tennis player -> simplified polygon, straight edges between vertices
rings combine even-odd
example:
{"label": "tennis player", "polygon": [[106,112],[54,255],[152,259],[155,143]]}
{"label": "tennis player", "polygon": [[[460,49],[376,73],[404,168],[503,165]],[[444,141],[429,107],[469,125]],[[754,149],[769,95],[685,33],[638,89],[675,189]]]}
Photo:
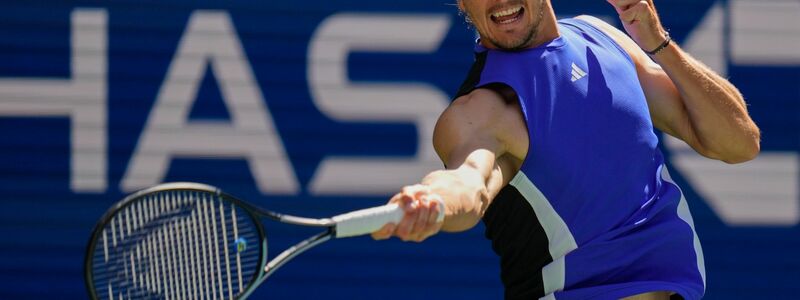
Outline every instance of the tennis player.
{"label": "tennis player", "polygon": [[[506,299],[670,299],[699,299],[706,289],[703,255],[687,204],[678,186],[670,178],[653,127],[682,140],[706,157],[736,164],[753,159],[759,152],[760,132],[749,116],[742,96],[734,86],[680,49],[662,26],[652,0],[607,0],[616,10],[628,35],[596,18],[585,16],[557,21],[550,0],[458,0],[459,7],[480,35],[475,46],[476,61],[454,101],[439,119],[434,135],[434,146],[448,169],[430,173],[419,184],[406,187],[390,200],[402,204],[407,214],[399,224],[386,226],[372,236],[378,240],[396,236],[407,241],[421,241],[439,231],[456,232],[468,230],[482,219],[495,252],[499,255]],[[439,209],[434,199],[443,199],[446,217],[443,223],[434,222]]]}

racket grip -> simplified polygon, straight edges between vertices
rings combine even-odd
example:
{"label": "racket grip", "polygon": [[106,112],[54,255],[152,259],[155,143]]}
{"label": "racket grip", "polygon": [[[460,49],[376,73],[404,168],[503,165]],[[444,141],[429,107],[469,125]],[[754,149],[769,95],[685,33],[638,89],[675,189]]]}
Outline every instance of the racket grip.
{"label": "racket grip", "polygon": [[[332,218],[336,225],[336,238],[350,237],[369,234],[380,229],[385,225],[391,223],[398,224],[403,218],[405,211],[396,203],[355,211],[336,216]],[[444,218],[444,206],[442,201],[438,200],[439,204],[439,215],[436,222],[442,222]]]}

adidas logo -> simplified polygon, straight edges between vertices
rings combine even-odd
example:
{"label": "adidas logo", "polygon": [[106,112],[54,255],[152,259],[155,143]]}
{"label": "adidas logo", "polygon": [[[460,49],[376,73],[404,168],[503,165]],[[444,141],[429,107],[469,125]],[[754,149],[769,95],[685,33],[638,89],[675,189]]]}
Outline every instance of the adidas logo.
{"label": "adidas logo", "polygon": [[587,76],[587,73],[580,68],[574,63],[572,63],[572,79],[571,77],[572,82],[576,82],[578,80]]}

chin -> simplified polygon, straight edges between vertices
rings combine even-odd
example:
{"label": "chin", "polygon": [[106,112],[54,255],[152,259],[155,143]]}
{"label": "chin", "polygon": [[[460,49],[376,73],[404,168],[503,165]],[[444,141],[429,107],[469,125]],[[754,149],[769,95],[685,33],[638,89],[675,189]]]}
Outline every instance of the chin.
{"label": "chin", "polygon": [[503,40],[493,40],[493,44],[497,47],[504,50],[520,50],[526,48],[530,46],[534,36],[533,34],[530,34],[526,36],[512,38]]}

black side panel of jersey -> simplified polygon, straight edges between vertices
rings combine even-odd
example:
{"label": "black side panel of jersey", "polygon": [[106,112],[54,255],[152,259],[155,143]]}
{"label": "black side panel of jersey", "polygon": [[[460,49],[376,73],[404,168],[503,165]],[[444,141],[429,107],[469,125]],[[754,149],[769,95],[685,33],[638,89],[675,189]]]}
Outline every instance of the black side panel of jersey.
{"label": "black side panel of jersey", "polygon": [[473,91],[478,83],[480,82],[480,77],[485,65],[488,51],[483,52],[475,54],[475,61],[472,66],[469,72],[467,77],[462,84],[459,89],[456,95],[453,99],[456,99]]}
{"label": "black side panel of jersey", "polygon": [[483,219],[485,226],[485,236],[492,241],[493,250],[500,256],[501,266],[501,279],[505,287],[505,299],[512,300],[521,300],[538,299],[544,296],[544,287],[541,270],[544,266],[552,261],[548,248],[548,240],[543,228],[531,206],[514,186],[508,184],[497,196],[484,214]]}

